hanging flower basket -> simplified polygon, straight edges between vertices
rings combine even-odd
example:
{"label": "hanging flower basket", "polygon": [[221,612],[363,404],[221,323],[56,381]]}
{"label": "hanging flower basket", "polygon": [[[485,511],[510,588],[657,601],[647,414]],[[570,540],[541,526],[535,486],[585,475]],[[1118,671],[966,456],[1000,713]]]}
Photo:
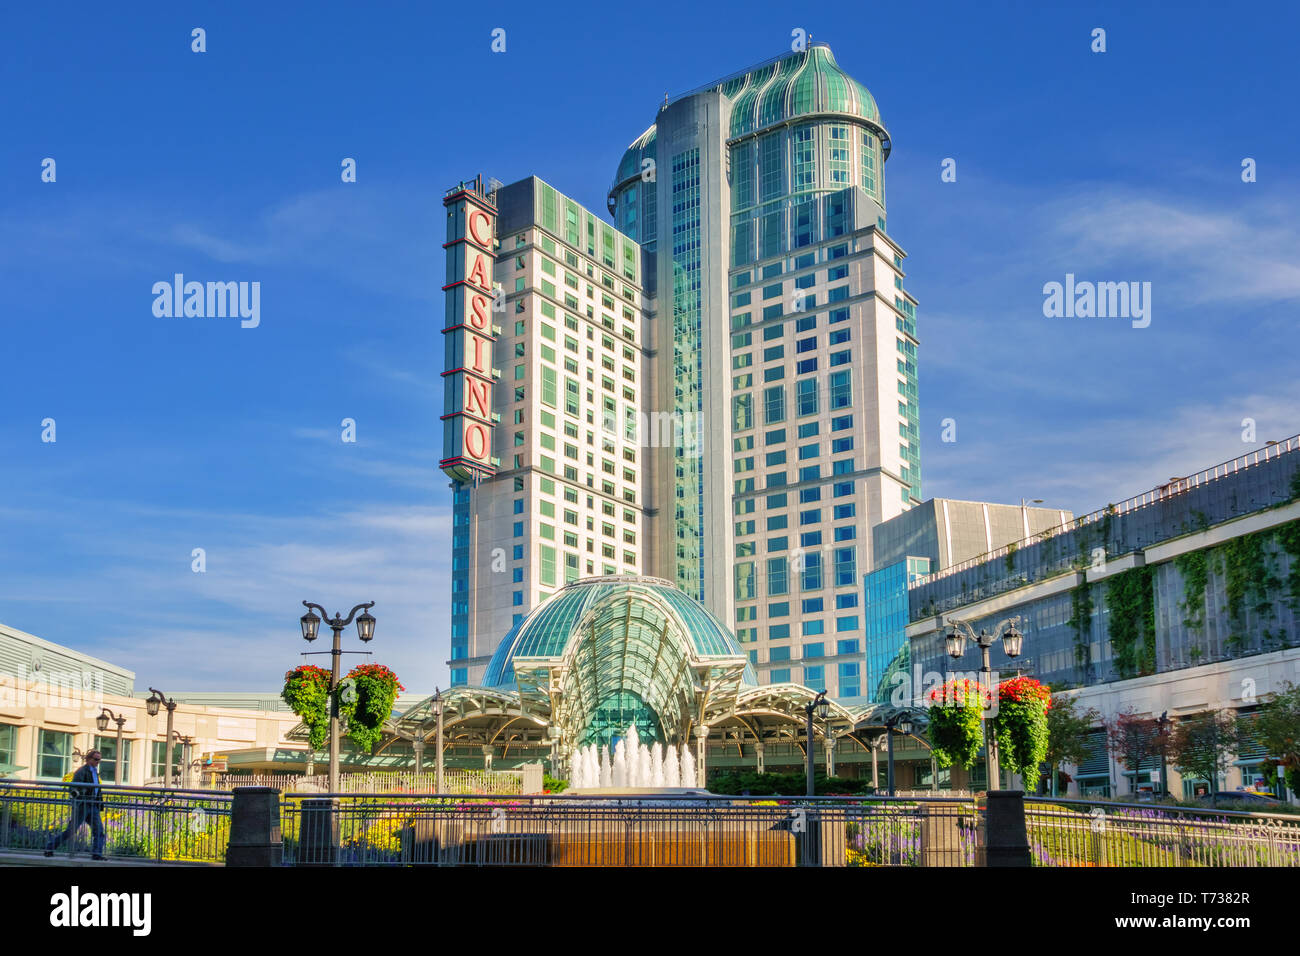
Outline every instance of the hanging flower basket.
{"label": "hanging flower basket", "polygon": [[974,764],[982,744],[981,718],[985,706],[991,703],[991,692],[982,689],[976,681],[965,679],[950,681],[930,692],[927,699],[930,741],[936,761],[941,768],[955,764],[968,769]]}
{"label": "hanging flower basket", "polygon": [[346,721],[348,735],[362,752],[369,753],[374,744],[380,739],[385,722],[391,718],[398,692],[406,690],[391,669],[379,664],[363,664],[353,668],[341,682],[338,689],[340,718]]}
{"label": "hanging flower basket", "polygon": [[285,673],[285,682],[281,696],[293,713],[299,717],[309,730],[309,742],[313,751],[322,749],[327,741],[329,729],[329,694],[330,672],[322,667],[311,665],[302,665]]}
{"label": "hanging flower basket", "polygon": [[1038,780],[1040,768],[1046,757],[1048,745],[1047,713],[1051,705],[1051,691],[1044,685],[1033,677],[1021,676],[999,683],[998,711],[993,720],[993,729],[998,743],[1000,762],[1008,769],[1021,775],[1027,785]]}

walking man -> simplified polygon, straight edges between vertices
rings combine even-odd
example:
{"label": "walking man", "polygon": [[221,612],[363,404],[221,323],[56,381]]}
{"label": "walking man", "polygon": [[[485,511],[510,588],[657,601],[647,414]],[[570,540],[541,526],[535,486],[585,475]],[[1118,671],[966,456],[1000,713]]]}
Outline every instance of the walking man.
{"label": "walking man", "polygon": [[104,860],[105,832],[101,817],[103,798],[98,769],[102,756],[98,750],[91,750],[85,755],[85,764],[73,774],[70,786],[72,793],[70,821],[64,831],[49,841],[44,852],[45,857],[53,857],[54,850],[79,832],[83,824],[89,823],[92,831],[92,859]]}

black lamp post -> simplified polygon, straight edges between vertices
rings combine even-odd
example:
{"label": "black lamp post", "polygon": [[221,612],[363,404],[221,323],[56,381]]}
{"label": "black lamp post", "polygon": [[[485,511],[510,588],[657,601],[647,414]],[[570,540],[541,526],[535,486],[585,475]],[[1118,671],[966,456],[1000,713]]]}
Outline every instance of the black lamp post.
{"label": "black lamp post", "polygon": [[105,707],[96,719],[97,728],[101,733],[107,731],[110,718],[116,723],[117,728],[115,758],[115,784],[121,785],[123,770],[123,728],[126,721],[125,717],[114,714],[111,710]]}
{"label": "black lamp post", "polygon": [[900,710],[885,721],[885,726],[887,749],[887,780],[888,796],[895,797],[895,780],[893,738],[895,729],[900,733],[906,736],[911,734],[913,728],[911,714],[906,710]]}
{"label": "black lamp post", "polygon": [[[977,644],[981,650],[982,660],[980,672],[984,676],[982,691],[993,692],[990,662],[990,648],[995,641],[1001,639],[1004,646],[1004,652],[1008,658],[1019,657],[1023,646],[1023,635],[1016,629],[1021,620],[1018,615],[1001,621],[990,632],[982,628],[977,635],[970,625],[961,621],[949,620],[949,629],[945,638],[947,652],[954,659],[960,659],[964,653],[964,645],[967,641]],[[1000,786],[999,772],[995,737],[990,732],[987,716],[982,714],[986,760],[987,789],[991,790]]]}
{"label": "black lamp post", "polygon": [[1161,792],[1163,796],[1168,797],[1167,770],[1167,760],[1168,736],[1172,722],[1169,718],[1166,709],[1157,720],[1158,737],[1160,744],[1161,768]]}
{"label": "black lamp post", "polygon": [[815,795],[814,772],[814,761],[815,755],[813,731],[813,717],[815,712],[818,718],[825,722],[829,714],[829,701],[826,696],[824,689],[811,701],[805,706],[806,720],[806,784],[807,796],[811,797]]}
{"label": "black lamp post", "polygon": [[[333,631],[333,646],[331,651],[314,653],[330,653],[332,658],[330,689],[330,726],[329,787],[331,793],[337,793],[339,786],[339,718],[335,691],[339,682],[340,657],[344,652],[341,647],[341,633],[356,618],[358,636],[363,643],[373,640],[376,619],[368,612],[375,602],[362,603],[354,607],[345,618],[338,614],[331,618],[322,606],[303,600],[303,604],[309,611],[300,618],[303,639],[309,642],[316,640],[322,619]],[[319,617],[313,609],[321,611]],[[357,616],[359,609],[363,614]]]}
{"label": "black lamp post", "polygon": [[165,743],[165,766],[164,787],[171,786],[172,772],[172,745],[174,714],[177,705],[174,699],[169,699],[160,691],[150,686],[151,696],[146,701],[147,712],[151,717],[157,716],[161,707],[166,707],[167,717]]}
{"label": "black lamp post", "polygon": [[435,756],[435,792],[442,793],[444,788],[444,760],[443,749],[444,723],[443,702],[441,701],[440,690],[435,687],[434,704],[433,702],[436,723],[435,734],[436,751]]}

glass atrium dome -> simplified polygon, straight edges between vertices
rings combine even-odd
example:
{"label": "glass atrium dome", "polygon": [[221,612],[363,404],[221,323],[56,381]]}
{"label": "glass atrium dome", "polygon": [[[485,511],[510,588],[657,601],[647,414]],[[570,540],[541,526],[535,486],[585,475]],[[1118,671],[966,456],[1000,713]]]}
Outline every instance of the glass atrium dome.
{"label": "glass atrium dome", "polygon": [[482,683],[488,688],[517,691],[522,705],[549,708],[558,702],[556,716],[565,738],[578,745],[605,740],[635,722],[643,737],[667,741],[683,740],[707,698],[733,697],[743,687],[757,684],[752,667],[730,631],[704,607],[669,582],[658,578],[623,575],[585,579],[572,583],[538,607],[505,636],[489,664]]}

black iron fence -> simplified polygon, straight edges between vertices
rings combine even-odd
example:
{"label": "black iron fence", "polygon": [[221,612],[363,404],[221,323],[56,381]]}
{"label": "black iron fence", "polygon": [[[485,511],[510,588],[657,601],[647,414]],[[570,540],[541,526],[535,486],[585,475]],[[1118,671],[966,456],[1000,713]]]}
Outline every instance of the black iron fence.
{"label": "black iron fence", "polygon": [[93,830],[87,810],[96,809],[105,834],[104,855],[109,858],[200,863],[222,863],[229,837],[232,797],[211,792],[103,786],[101,800],[92,800],[90,785],[17,782],[0,782],[0,850],[44,851],[51,840],[63,833],[75,816],[79,827],[55,851],[63,857],[85,856],[93,852]]}
{"label": "black iron fence", "polygon": [[1109,866],[1300,867],[1300,816],[1168,807],[1149,804],[1121,804],[1035,797],[1026,797],[1025,818],[1032,866]]}
{"label": "black iron fence", "polygon": [[[1004,825],[990,827],[985,808],[971,798],[894,797],[748,798],[695,795],[637,797],[356,794],[287,794],[271,789],[245,791],[262,795],[259,811],[238,825],[238,839],[230,837],[240,794],[104,786],[100,810],[108,859],[224,863],[230,848],[232,862],[302,866],[500,865],[601,866],[976,866],[995,862],[988,834],[1012,848],[1011,859],[1039,866],[1300,866],[1300,816],[1027,797],[1010,839]],[[0,850],[39,853],[73,821],[85,819],[84,807],[74,808],[73,785],[0,781]],[[92,827],[85,825],[56,851],[67,858],[90,854]]]}
{"label": "black iron fence", "polygon": [[972,800],[863,798],[759,799],[689,795],[621,798],[554,795],[504,800],[470,796],[386,797],[343,795],[288,795],[282,800],[283,862],[289,865],[822,866],[968,866],[976,863],[981,813]]}

